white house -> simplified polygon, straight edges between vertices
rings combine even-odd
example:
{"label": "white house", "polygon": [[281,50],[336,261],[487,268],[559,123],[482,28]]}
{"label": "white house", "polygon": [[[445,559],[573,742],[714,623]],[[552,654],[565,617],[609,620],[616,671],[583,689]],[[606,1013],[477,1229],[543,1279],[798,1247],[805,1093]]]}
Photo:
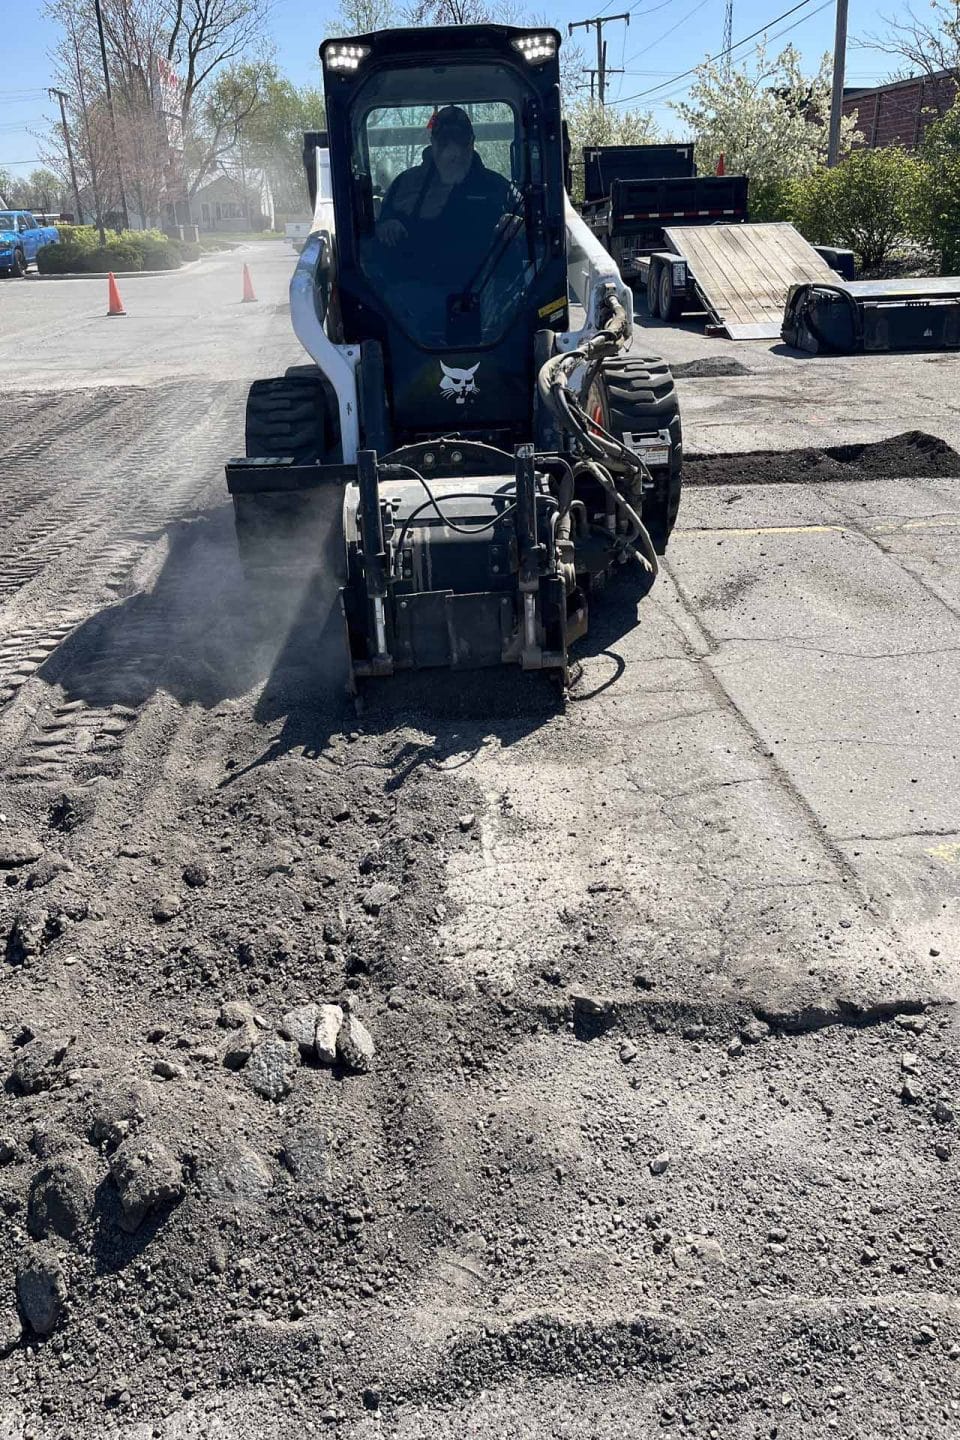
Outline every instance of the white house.
{"label": "white house", "polygon": [[263,229],[273,229],[275,225],[275,210],[271,188],[264,172],[252,169],[246,172],[246,191],[237,177],[221,172],[215,175],[201,185],[189,200],[190,219],[203,233],[235,233]]}

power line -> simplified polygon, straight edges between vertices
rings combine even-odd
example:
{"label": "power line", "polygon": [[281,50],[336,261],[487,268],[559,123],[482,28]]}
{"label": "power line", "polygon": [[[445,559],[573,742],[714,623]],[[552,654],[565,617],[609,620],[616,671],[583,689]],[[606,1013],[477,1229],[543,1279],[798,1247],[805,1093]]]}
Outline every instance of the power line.
{"label": "power line", "polygon": [[683,24],[707,4],[709,0],[702,0],[683,16],[674,25],[655,40],[646,45],[632,56],[625,62],[626,66],[639,55],[648,53],[677,30]]}
{"label": "power line", "polygon": [[[814,17],[834,4],[836,0],[822,0],[821,4],[814,9],[790,24],[771,34],[766,31],[761,32],[764,36],[764,41],[776,40]],[[666,108],[669,102],[690,89],[689,85],[680,85],[652,103],[651,109]],[[760,49],[760,44],[757,44],[740,59],[745,62]],[[672,86],[673,81],[684,79],[682,74],[665,83]],[[745,40],[737,43],[744,44]],[[738,45],[734,45],[734,50]],[[689,74],[694,72],[684,72]],[[663,87],[653,87],[658,89]]]}
{"label": "power line", "polygon": [[[726,51],[722,51],[717,54],[708,57],[698,65],[678,74],[671,80],[624,98],[615,103],[626,103],[665,88],[672,83],[693,74],[705,64],[709,64],[724,57]],[[730,48],[731,52],[765,32],[772,26],[810,4],[812,0],[798,0],[800,2],[748,35],[737,41]]]}

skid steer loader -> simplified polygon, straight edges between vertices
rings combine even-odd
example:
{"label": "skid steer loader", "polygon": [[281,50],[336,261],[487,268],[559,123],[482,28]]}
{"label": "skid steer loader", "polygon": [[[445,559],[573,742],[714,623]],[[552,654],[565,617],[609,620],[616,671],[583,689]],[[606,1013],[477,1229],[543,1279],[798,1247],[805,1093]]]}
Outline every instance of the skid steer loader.
{"label": "skid steer loader", "polygon": [[616,565],[638,563],[652,579],[676,518],[681,482],[681,433],[675,386],[663,360],[632,354],[632,293],[569,200],[556,31],[479,25],[392,30],[322,43],[327,131],[307,134],[303,150],[315,222],[291,281],[291,316],[296,335],[314,362],[252,385],[246,413],[246,457],[226,464],[243,566],[265,595],[299,595],[316,625],[318,663],[346,684],[407,668],[512,665],[567,674],[570,647],[588,628],[588,600]]}

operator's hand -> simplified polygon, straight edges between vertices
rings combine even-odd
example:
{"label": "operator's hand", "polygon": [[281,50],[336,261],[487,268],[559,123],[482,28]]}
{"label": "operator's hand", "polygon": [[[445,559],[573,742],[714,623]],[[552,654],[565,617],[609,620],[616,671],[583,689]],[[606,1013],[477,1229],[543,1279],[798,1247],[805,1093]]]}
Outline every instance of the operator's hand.
{"label": "operator's hand", "polygon": [[380,241],[390,248],[394,248],[408,238],[408,233],[404,224],[398,218],[391,218],[381,223],[378,227],[377,234]]}

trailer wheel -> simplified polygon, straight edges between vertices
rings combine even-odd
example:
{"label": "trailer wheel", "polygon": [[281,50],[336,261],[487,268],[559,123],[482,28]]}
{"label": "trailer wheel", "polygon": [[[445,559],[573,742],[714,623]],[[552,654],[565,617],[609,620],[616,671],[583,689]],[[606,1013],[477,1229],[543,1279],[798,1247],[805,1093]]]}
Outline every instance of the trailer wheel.
{"label": "trailer wheel", "polygon": [[658,307],[660,316],[663,320],[673,323],[680,319],[683,307],[683,300],[674,295],[671,265],[663,264],[660,269],[658,292]]}
{"label": "trailer wheel", "polygon": [[676,387],[668,364],[659,357],[627,356],[606,361],[603,365],[604,427],[629,446],[628,436],[656,434],[665,430],[670,435],[668,464],[650,467],[655,487],[642,493],[641,516],[658,554],[664,553],[678,514],[682,484],[682,431]]}
{"label": "trailer wheel", "polygon": [[651,259],[647,269],[646,290],[646,302],[649,315],[653,318],[659,317],[659,277],[660,267]]}

